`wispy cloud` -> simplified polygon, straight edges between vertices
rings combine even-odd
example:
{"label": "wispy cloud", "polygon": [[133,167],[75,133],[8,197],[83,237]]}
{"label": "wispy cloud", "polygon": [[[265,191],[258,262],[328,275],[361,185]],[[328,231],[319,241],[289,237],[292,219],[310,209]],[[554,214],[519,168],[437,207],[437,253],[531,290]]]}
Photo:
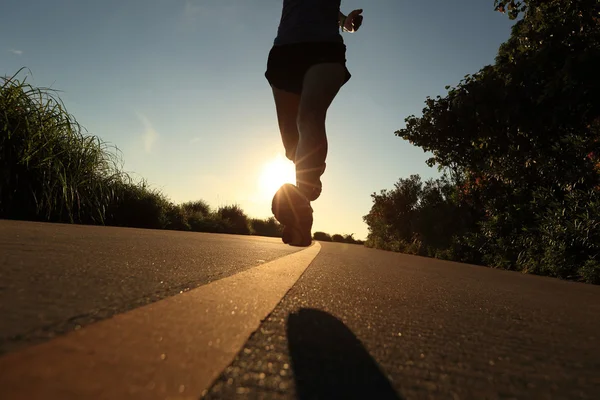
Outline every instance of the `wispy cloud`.
{"label": "wispy cloud", "polygon": [[213,23],[225,25],[229,28],[241,25],[242,19],[241,19],[244,14],[245,7],[237,0],[220,0],[217,2],[210,2],[198,0],[186,0],[181,13],[181,20],[180,24],[189,31],[194,31],[198,29],[201,24]]}
{"label": "wispy cloud", "polygon": [[197,143],[201,141],[201,138],[199,137],[195,137],[191,139],[189,143],[192,144]]}
{"label": "wispy cloud", "polygon": [[158,132],[154,128],[148,118],[143,114],[138,112],[137,115],[144,127],[144,131],[142,137],[143,137],[144,149],[146,153],[151,153],[154,144],[157,140],[159,136]]}
{"label": "wispy cloud", "polygon": [[8,51],[16,55],[20,55],[19,56],[23,54],[23,52],[24,51],[15,49],[11,49]]}
{"label": "wispy cloud", "polygon": [[206,7],[200,4],[196,1],[189,0],[185,2],[184,11],[184,15],[187,17],[191,18],[195,18],[199,16],[205,8]]}
{"label": "wispy cloud", "polygon": [[194,30],[202,15],[208,11],[206,6],[201,4],[198,1],[188,0],[185,3],[182,14],[182,23],[185,28]]}

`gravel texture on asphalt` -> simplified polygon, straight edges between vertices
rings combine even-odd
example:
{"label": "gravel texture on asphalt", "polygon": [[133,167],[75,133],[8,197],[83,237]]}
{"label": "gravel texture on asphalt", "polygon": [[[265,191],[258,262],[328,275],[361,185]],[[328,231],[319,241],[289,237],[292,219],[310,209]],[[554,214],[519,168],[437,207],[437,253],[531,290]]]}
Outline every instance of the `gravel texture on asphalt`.
{"label": "gravel texture on asphalt", "polygon": [[203,396],[208,399],[479,399],[597,399],[600,389],[600,287],[480,267],[367,249],[359,246],[323,243],[321,253],[260,328],[253,334],[237,357]]}
{"label": "gravel texture on asphalt", "polygon": [[196,287],[295,252],[300,249],[283,245],[280,239],[185,232],[8,221],[2,220],[0,224],[0,354],[28,345],[46,340],[79,327]]}

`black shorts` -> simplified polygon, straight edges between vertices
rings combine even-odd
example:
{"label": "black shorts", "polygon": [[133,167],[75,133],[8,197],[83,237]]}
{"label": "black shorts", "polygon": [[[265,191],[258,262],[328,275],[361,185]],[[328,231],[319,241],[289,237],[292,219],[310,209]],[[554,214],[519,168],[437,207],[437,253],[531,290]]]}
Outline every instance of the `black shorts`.
{"label": "black shorts", "polygon": [[333,62],[342,64],[346,70],[346,77],[344,84],[349,81],[351,75],[346,66],[346,47],[343,43],[329,42],[310,42],[306,43],[297,43],[278,46],[273,46],[269,54],[265,76],[270,84],[279,89],[298,94],[302,91],[303,82],[305,73],[311,66],[321,63],[329,63]]}

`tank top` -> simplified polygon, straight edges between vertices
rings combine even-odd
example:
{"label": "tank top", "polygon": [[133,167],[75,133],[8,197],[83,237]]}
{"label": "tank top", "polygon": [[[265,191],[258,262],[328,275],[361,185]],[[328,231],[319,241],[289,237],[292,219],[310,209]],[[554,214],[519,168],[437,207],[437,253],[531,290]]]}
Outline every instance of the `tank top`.
{"label": "tank top", "polygon": [[281,18],[276,37],[274,41],[274,45],[280,45],[304,42],[336,42],[343,43],[343,39],[339,31],[339,25],[338,20],[341,0],[284,0]]}

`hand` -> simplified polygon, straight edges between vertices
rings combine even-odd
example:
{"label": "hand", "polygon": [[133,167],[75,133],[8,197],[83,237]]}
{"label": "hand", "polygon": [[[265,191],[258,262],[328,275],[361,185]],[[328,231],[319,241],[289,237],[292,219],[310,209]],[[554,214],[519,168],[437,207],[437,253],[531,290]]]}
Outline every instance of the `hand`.
{"label": "hand", "polygon": [[360,27],[362,25],[363,17],[364,16],[360,15],[363,11],[362,9],[358,9],[353,11],[347,16],[347,17],[345,21],[343,29],[346,31],[351,32],[356,32]]}

